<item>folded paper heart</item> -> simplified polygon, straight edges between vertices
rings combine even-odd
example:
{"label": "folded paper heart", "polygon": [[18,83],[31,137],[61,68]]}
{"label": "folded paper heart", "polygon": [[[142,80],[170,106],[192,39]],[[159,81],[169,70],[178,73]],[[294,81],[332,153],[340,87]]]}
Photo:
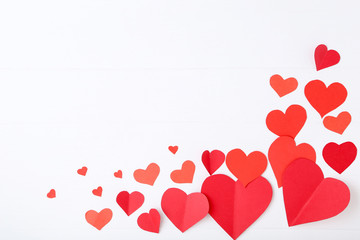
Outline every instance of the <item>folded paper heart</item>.
{"label": "folded paper heart", "polygon": [[245,186],[258,177],[266,170],[267,164],[267,159],[265,155],[259,151],[255,151],[251,153],[247,156],[241,149],[232,149],[226,156],[226,164],[231,173]]}
{"label": "folded paper heart", "polygon": [[306,159],[297,159],[290,164],[285,171],[283,177],[283,194],[288,224],[290,226],[292,226],[327,219],[335,216],[342,212],[347,206],[350,200],[350,191],[346,184],[334,178],[325,178],[320,168],[313,161]]}
{"label": "folded paper heart", "polygon": [[95,227],[96,229],[101,230],[104,226],[108,224],[112,218],[113,214],[111,210],[112,209],[106,208],[102,210],[99,213],[93,210],[90,210],[86,212],[85,217],[86,221],[91,225]]}
{"label": "folded paper heart", "polygon": [[211,176],[224,162],[225,160],[225,154],[222,152],[218,150],[214,150],[210,152],[207,150],[203,152],[202,156],[202,160],[203,164]]}
{"label": "folded paper heart", "polygon": [[339,145],[333,142],[329,142],[331,143],[326,144],[323,150],[322,154],[324,159],[327,164],[337,172],[340,174],[345,170],[352,164],[356,157],[357,153],[357,149],[355,145],[351,142],[346,142]]}
{"label": "folded paper heart", "polygon": [[144,202],[144,197],[142,193],[135,191],[130,194],[126,191],[121,191],[117,196],[116,201],[120,207],[124,210],[125,213],[129,216],[142,206],[142,205]]}
{"label": "folded paper heart", "polygon": [[51,198],[55,198],[56,196],[56,191],[53,189],[52,189],[47,193],[47,197],[51,199]]}
{"label": "folded paper heart", "polygon": [[195,170],[195,165],[192,161],[188,160],[182,164],[182,168],[179,170],[174,170],[171,174],[170,176],[173,182],[178,183],[192,183]]}
{"label": "folded paper heart", "polygon": [[168,148],[171,153],[172,151],[173,155],[174,153],[175,155],[178,150],[178,146],[169,146]]}
{"label": "folded paper heart", "polygon": [[297,80],[294,78],[290,78],[284,79],[279,75],[275,74],[277,75],[273,75],[270,79],[270,84],[271,86],[279,96],[280,97],[282,97],[292,92],[297,89],[298,84]]}
{"label": "folded paper heart", "polygon": [[155,163],[150,163],[146,169],[147,170],[140,169],[136,170],[133,175],[134,175],[135,180],[140,183],[147,184],[153,186],[160,172],[160,167]]}
{"label": "folded paper heart", "polygon": [[338,52],[334,50],[328,50],[326,45],[322,44],[316,47],[314,55],[316,66],[317,71],[334,65],[340,62],[340,56]]}
{"label": "folded paper heart", "polygon": [[295,138],[305,124],[307,117],[306,110],[302,106],[298,105],[291,105],[286,110],[285,114],[279,110],[274,110],[269,113],[266,118],[266,124],[269,130],[275,134],[279,136],[289,136]]}
{"label": "folded paper heart", "polygon": [[120,170],[116,171],[118,172],[114,172],[114,176],[117,178],[122,178],[122,171]]}
{"label": "folded paper heart", "polygon": [[138,217],[137,222],[139,227],[144,230],[147,231],[155,233],[159,233],[160,223],[160,216],[159,212],[155,209],[152,209],[148,212],[150,213],[143,213]]}
{"label": "folded paper heart", "polygon": [[83,166],[85,167],[81,167],[83,168],[77,170],[77,173],[80,175],[85,176],[87,172],[88,168],[87,170],[87,167]]}
{"label": "folded paper heart", "polygon": [[100,186],[96,189],[92,190],[93,195],[101,197],[102,196],[102,192],[103,190],[101,186]]}
{"label": "folded paper heart", "polygon": [[304,143],[297,145],[296,144],[293,138],[287,136],[283,136],[276,139],[271,145],[268,152],[268,156],[270,164],[272,168],[278,184],[278,188],[282,186],[282,177],[283,173],[289,164],[293,161],[298,158],[306,158],[311,160],[315,162],[316,160],[316,153],[314,149],[308,144]]}
{"label": "folded paper heart", "polygon": [[264,178],[260,176],[251,182],[246,187],[239,181],[236,182],[226,175],[217,174],[208,177],[204,182],[202,186],[201,192],[205,194],[209,201],[210,208],[209,213],[214,220],[234,239],[238,238],[241,234],[259,218],[267,208],[272,198],[272,189],[270,183]]}
{"label": "folded paper heart", "polygon": [[324,126],[331,131],[341,134],[343,134],[343,133],[351,122],[351,116],[349,112],[344,111],[344,112],[339,113],[337,117],[330,116],[326,116],[323,121]]}
{"label": "folded paper heart", "polygon": [[174,225],[183,233],[202,219],[208,214],[209,208],[209,204],[207,199],[205,195],[198,192],[192,193],[188,195],[180,189],[174,188],[170,188],[164,192],[162,197],[161,204],[162,209],[165,214]]}
{"label": "folded paper heart", "polygon": [[347,90],[342,84],[337,82],[333,83],[327,87],[322,81],[318,80],[313,80],[308,83],[305,87],[305,95],[307,99],[314,109],[319,113],[321,117],[325,117],[324,116],[338,107],[346,100],[347,94]]}

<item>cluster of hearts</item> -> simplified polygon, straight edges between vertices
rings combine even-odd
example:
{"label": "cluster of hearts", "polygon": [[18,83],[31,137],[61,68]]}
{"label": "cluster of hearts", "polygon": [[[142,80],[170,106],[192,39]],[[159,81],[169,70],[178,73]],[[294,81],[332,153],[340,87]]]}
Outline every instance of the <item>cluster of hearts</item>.
{"label": "cluster of hearts", "polygon": [[[202,162],[210,175],[202,184],[201,191],[188,194],[177,188],[170,188],[163,193],[161,204],[162,210],[169,219],[180,231],[184,232],[202,219],[208,214],[234,239],[238,238],[242,233],[260,217],[270,204],[272,197],[272,188],[270,184],[262,175],[266,168],[268,160],[265,154],[255,151],[247,155],[240,149],[233,149],[225,155],[221,150],[204,151],[202,155]],[[346,208],[350,200],[350,191],[346,184],[339,180],[332,178],[324,178],[322,171],[316,163],[316,153],[311,145],[304,143],[296,145],[295,138],[305,124],[307,117],[306,110],[300,105],[291,105],[284,114],[281,110],[273,110],[267,115],[266,124],[269,130],[278,136],[268,149],[268,158],[277,181],[278,187],[283,189],[283,196],[288,225],[292,226],[322,220],[336,216]],[[326,128],[341,135],[351,122],[351,115],[347,112],[342,112],[336,117],[326,115],[341,105],[347,97],[347,89],[340,83],[333,83],[327,87],[321,80],[309,81],[305,88],[305,96],[309,102],[320,115]],[[356,146],[351,142],[346,142],[339,145],[332,142],[323,147],[323,158],[328,165],[340,174],[355,160],[357,152]],[[129,216],[142,206],[144,199],[143,193],[122,191],[117,196],[116,201],[123,210]],[[334,50],[327,50],[326,45],[319,45],[315,51],[315,60],[317,71],[339,63],[340,55]],[[157,209],[152,209],[147,213],[142,213],[136,221],[141,229],[159,234],[160,224],[160,215]],[[297,89],[298,83],[295,78],[284,79],[279,75],[273,75],[270,80],[270,85],[281,98]],[[112,218],[112,210],[106,208],[98,212],[91,210],[85,213],[85,220],[100,231]],[[153,185],[158,177],[160,169],[156,163],[151,163],[145,170],[139,169],[134,172],[135,180],[144,184]],[[194,163],[190,161],[185,161],[180,170],[176,170],[171,173],[171,179],[176,183],[192,183],[195,169]],[[237,181],[224,174],[213,174],[224,162]],[[102,187],[93,190],[93,195],[102,196]],[[78,170],[78,174],[85,176],[88,168],[84,167]],[[178,146],[170,146],[169,150],[174,154],[178,151]],[[55,198],[55,191],[53,188],[48,194],[49,198]],[[115,177],[122,178],[122,171],[114,172]]]}

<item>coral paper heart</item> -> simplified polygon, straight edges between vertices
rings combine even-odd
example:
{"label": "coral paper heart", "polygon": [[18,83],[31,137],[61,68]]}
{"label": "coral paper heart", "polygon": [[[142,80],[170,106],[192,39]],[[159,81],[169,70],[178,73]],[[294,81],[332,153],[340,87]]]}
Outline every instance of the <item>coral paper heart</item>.
{"label": "coral paper heart", "polygon": [[225,154],[222,152],[218,150],[214,150],[210,152],[207,150],[203,152],[202,156],[202,160],[203,164],[211,176],[224,162],[225,160]]}
{"label": "coral paper heart", "polygon": [[338,52],[334,50],[328,50],[326,45],[322,44],[316,47],[314,55],[316,66],[317,71],[334,65],[340,62],[340,56]]}
{"label": "coral paper heart", "polygon": [[138,217],[137,222],[139,227],[144,230],[147,231],[155,233],[159,233],[160,223],[160,216],[159,212],[155,209],[152,209],[148,212],[150,213],[143,213]]}
{"label": "coral paper heart", "polygon": [[142,193],[135,191],[130,194],[126,191],[121,191],[117,196],[116,201],[120,207],[124,210],[125,213],[129,216],[142,206],[142,205],[144,202],[144,197]]}
{"label": "coral paper heart", "polygon": [[109,223],[112,218],[113,213],[112,213],[111,209],[106,208],[102,210],[99,213],[93,210],[90,210],[86,212],[85,217],[86,221],[91,225],[100,230],[106,225]]}
{"label": "coral paper heart", "polygon": [[313,80],[308,83],[305,87],[305,95],[307,99],[314,109],[319,113],[321,117],[325,116],[325,115],[338,107],[346,100],[347,94],[347,90],[342,84],[337,82],[333,83],[327,87],[322,81],[318,80]]}
{"label": "coral paper heart", "polygon": [[341,134],[344,132],[350,123],[351,121],[351,116],[349,112],[343,111],[345,112],[341,112],[337,117],[329,116],[325,117],[323,121],[324,127],[334,132]]}
{"label": "coral paper heart", "polygon": [[173,182],[178,183],[192,183],[195,170],[195,165],[192,161],[188,160],[182,164],[182,168],[179,170],[174,170],[171,174],[171,178]]}
{"label": "coral paper heart", "polygon": [[135,180],[140,183],[147,184],[153,186],[160,172],[160,170],[159,166],[155,163],[150,163],[146,169],[147,170],[140,169],[136,170],[133,175],[134,175]]}
{"label": "coral paper heart", "polygon": [[231,173],[245,186],[252,181],[261,175],[265,170],[267,166],[267,159],[265,155],[259,151],[255,151],[251,153],[247,156],[241,149],[233,149],[227,154],[226,159],[226,164]]}
{"label": "coral paper heart", "polygon": [[168,148],[171,153],[172,151],[173,155],[174,153],[175,155],[178,150],[178,146],[169,146]]}
{"label": "coral paper heart", "polygon": [[260,217],[267,208],[272,198],[272,189],[270,183],[264,178],[260,176],[250,183],[245,188],[241,182],[232,180],[230,177],[220,174],[209,176],[205,181],[202,186],[201,192],[205,194],[208,199],[210,207],[209,213],[214,220],[234,239],[238,238],[242,233]]}
{"label": "coral paper heart", "polygon": [[324,159],[327,164],[337,172],[340,174],[345,170],[352,164],[356,157],[357,153],[357,149],[355,145],[351,142],[346,142],[339,145],[333,142],[329,142],[331,143],[326,144],[323,150],[322,154]]}
{"label": "coral paper heart", "polygon": [[102,196],[102,192],[103,190],[101,186],[100,186],[96,189],[92,190],[93,195],[101,197]]}
{"label": "coral paper heart", "polygon": [[88,168],[87,170],[87,167],[83,166],[85,167],[81,167],[83,168],[77,170],[77,173],[80,175],[85,176],[87,172]]}
{"label": "coral paper heart", "polygon": [[309,159],[315,162],[316,160],[316,153],[312,146],[308,144],[304,143],[297,145],[296,144],[293,138],[287,136],[283,136],[276,139],[271,145],[268,152],[268,157],[279,187],[283,186],[282,185],[282,178],[283,173],[289,164],[296,159],[300,158],[304,158]]}
{"label": "coral paper heart", "polygon": [[55,198],[56,196],[56,191],[53,189],[52,189],[47,193],[47,197],[51,199],[51,198]]}
{"label": "coral paper heart", "polygon": [[280,97],[282,97],[292,92],[297,89],[298,84],[297,80],[294,78],[290,78],[284,79],[279,75],[275,74],[277,75],[273,75],[270,79],[270,84],[271,86],[279,96]]}
{"label": "coral paper heart", "polygon": [[295,138],[305,124],[307,117],[306,110],[302,106],[298,105],[291,105],[286,110],[285,114],[279,110],[274,110],[269,113],[266,118],[266,124],[269,130],[275,134],[279,136],[289,136]]}
{"label": "coral paper heart", "polygon": [[287,217],[288,225],[292,226],[317,221],[333,217],[343,211],[347,206],[350,200],[350,191],[346,184],[334,178],[325,178],[320,168],[313,161],[306,159],[297,159],[290,164],[284,172],[283,181],[283,195]]}
{"label": "coral paper heart", "polygon": [[114,172],[114,176],[117,178],[122,178],[122,171],[120,170],[116,171],[118,172]]}
{"label": "coral paper heart", "polygon": [[161,204],[162,209],[165,214],[176,227],[183,233],[202,219],[208,214],[209,208],[209,204],[207,199],[205,195],[199,192],[193,193],[188,195],[180,189],[174,188],[170,188],[164,192],[162,197]]}

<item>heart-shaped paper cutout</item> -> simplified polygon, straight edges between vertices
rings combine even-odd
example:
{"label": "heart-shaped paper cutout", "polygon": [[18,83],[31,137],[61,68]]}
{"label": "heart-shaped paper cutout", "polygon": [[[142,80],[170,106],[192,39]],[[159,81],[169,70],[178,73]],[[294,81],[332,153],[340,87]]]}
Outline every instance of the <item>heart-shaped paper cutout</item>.
{"label": "heart-shaped paper cutout", "polygon": [[160,172],[160,167],[155,163],[150,163],[146,169],[147,170],[139,169],[135,171],[134,172],[134,177],[137,182],[150,185],[153,186]]}
{"label": "heart-shaped paper cutout", "polygon": [[257,151],[251,152],[248,156],[240,149],[232,149],[226,156],[226,164],[231,173],[245,186],[252,181],[261,175],[265,170],[267,166],[267,159],[265,155],[261,152]]}
{"label": "heart-shaped paper cutout", "polygon": [[106,208],[102,210],[99,213],[93,210],[90,210],[86,212],[85,217],[86,221],[91,225],[100,230],[106,225],[109,223],[112,218],[113,213],[112,213],[111,209]]}
{"label": "heart-shaped paper cutout", "polygon": [[142,193],[135,191],[130,194],[126,191],[121,191],[117,196],[116,201],[120,207],[124,210],[125,213],[129,216],[142,206],[142,205],[144,202],[144,197]]}
{"label": "heart-shaped paper cutout", "polygon": [[210,152],[207,150],[203,152],[202,156],[202,160],[203,164],[211,176],[224,162],[225,160],[225,154],[222,152],[218,150],[214,150]]}
{"label": "heart-shaped paper cutout", "polygon": [[334,65],[340,62],[340,56],[338,52],[334,50],[328,50],[326,45],[322,44],[316,47],[314,55],[316,66],[317,71]]}
{"label": "heart-shaped paper cutout", "polygon": [[202,186],[201,192],[205,194],[209,201],[210,208],[209,213],[214,220],[234,239],[238,238],[242,233],[260,217],[267,208],[272,198],[272,189],[270,183],[264,178],[260,176],[248,184],[245,188],[240,181],[236,181],[225,175],[218,174],[207,177]]}
{"label": "heart-shaped paper cutout", "polygon": [[96,189],[92,190],[93,195],[101,197],[102,196],[102,192],[103,190],[101,186],[100,186]]}
{"label": "heart-shaped paper cutout", "polygon": [[292,92],[297,89],[298,84],[297,80],[294,78],[290,78],[284,79],[279,75],[275,74],[277,75],[273,75],[270,79],[270,84],[271,86],[279,96],[280,97],[282,97]]}
{"label": "heart-shaped paper cutout", "polygon": [[56,196],[56,191],[53,189],[52,189],[47,193],[47,197],[51,199],[51,198],[55,198]]}
{"label": "heart-shaped paper cutout", "polygon": [[162,209],[165,214],[176,227],[183,233],[202,219],[208,214],[209,208],[209,204],[207,199],[205,195],[199,192],[192,193],[188,195],[183,191],[179,189],[175,188],[170,188],[164,192],[162,197],[161,204]]}
{"label": "heart-shaped paper cutout", "polygon": [[313,161],[306,159],[297,159],[290,164],[285,171],[283,177],[283,193],[288,223],[289,226],[292,226],[317,221],[333,217],[343,211],[347,206],[350,200],[350,191],[346,184],[334,178],[325,178],[320,168]]}
{"label": "heart-shaped paper cutout", "polygon": [[85,167],[81,167],[83,168],[77,170],[77,173],[80,175],[85,176],[87,172],[88,168],[87,170],[87,167],[83,166]]}
{"label": "heart-shaped paper cutout", "polygon": [[323,121],[324,126],[331,131],[341,134],[344,132],[350,123],[351,121],[351,116],[349,112],[343,111],[345,112],[341,112],[337,117],[330,116],[326,116]]}
{"label": "heart-shaped paper cutout", "polygon": [[340,174],[345,170],[352,164],[356,157],[357,153],[357,149],[355,145],[351,142],[346,142],[339,145],[333,142],[329,142],[331,143],[326,144],[323,150],[322,154],[325,161],[330,167]]}
{"label": "heart-shaped paper cutout", "polygon": [[347,94],[347,90],[342,84],[337,82],[333,83],[327,87],[322,81],[318,80],[313,80],[308,83],[305,87],[305,95],[307,99],[314,109],[319,113],[322,118],[328,113],[332,111],[338,107],[346,100]]}
{"label": "heart-shaped paper cutout", "polygon": [[114,176],[117,178],[122,178],[122,171],[120,170],[116,171],[118,172],[114,172]]}
{"label": "heart-shaped paper cutout", "polygon": [[175,155],[178,150],[178,146],[169,146],[168,148],[171,153],[172,151],[173,155],[174,153]]}
{"label": "heart-shaped paper cutout", "polygon": [[315,162],[316,160],[316,153],[312,146],[308,144],[304,143],[297,145],[296,144],[293,138],[287,136],[283,136],[276,139],[271,145],[268,152],[268,157],[275,176],[277,180],[278,187],[282,187],[282,177],[283,173],[289,164],[296,159],[300,158],[304,158],[309,159]]}
{"label": "heart-shaped paper cutout", "polygon": [[139,227],[144,230],[147,231],[155,233],[159,233],[160,223],[160,216],[159,212],[155,209],[152,209],[148,212],[150,213],[143,213],[138,217],[137,222]]}
{"label": "heart-shaped paper cutout", "polygon": [[279,136],[289,136],[295,138],[305,124],[307,117],[306,110],[302,106],[298,105],[291,105],[286,110],[285,114],[279,110],[274,110],[270,112],[267,116],[266,120],[266,124],[269,130],[275,134]]}
{"label": "heart-shaped paper cutout", "polygon": [[188,160],[182,164],[182,168],[179,170],[174,170],[171,174],[171,176],[170,176],[173,182],[178,183],[192,183],[195,170],[195,165],[192,161]]}

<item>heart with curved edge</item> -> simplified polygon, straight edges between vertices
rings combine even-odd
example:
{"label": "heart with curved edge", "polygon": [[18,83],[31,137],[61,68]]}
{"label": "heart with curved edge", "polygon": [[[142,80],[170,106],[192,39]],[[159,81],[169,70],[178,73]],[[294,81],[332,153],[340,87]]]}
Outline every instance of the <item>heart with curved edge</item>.
{"label": "heart with curved edge", "polygon": [[83,168],[77,170],[77,173],[80,175],[85,176],[87,172],[88,168],[87,170],[87,167],[83,166],[85,167],[81,167]]}
{"label": "heart with curved edge", "polygon": [[260,176],[251,182],[245,187],[243,185],[240,181],[236,181],[225,175],[221,174],[217,174],[208,177],[204,182],[202,186],[201,192],[205,194],[208,199],[210,207],[209,213],[214,220],[234,239],[238,237],[262,215],[270,203],[272,198],[272,189],[270,183],[264,178]]}
{"label": "heart with curved edge", "polygon": [[327,144],[326,144],[323,150],[322,154],[325,161],[330,167],[340,174],[345,170],[352,164],[356,157],[357,153],[357,149],[355,145],[351,142],[346,142],[339,145],[337,143],[331,142]]}
{"label": "heart with curved edge", "polygon": [[343,111],[345,112],[341,112],[337,117],[330,116],[326,116],[323,121],[324,126],[329,130],[335,132],[339,134],[343,134],[343,133],[351,122],[351,116],[349,112]]}
{"label": "heart with curved edge", "polygon": [[350,200],[350,191],[346,184],[334,178],[325,178],[319,166],[317,166],[315,162],[307,159],[297,159],[290,164],[285,171],[283,177],[283,194],[288,224],[288,226],[292,226],[311,222],[318,221],[336,216],[346,208]]}
{"label": "heart with curved edge", "polygon": [[305,95],[307,99],[314,109],[319,113],[322,118],[328,113],[332,111],[338,107],[343,104],[346,99],[347,95],[347,90],[342,84],[337,82],[333,83],[327,87],[322,81],[318,80],[313,80],[308,83],[305,87]]}
{"label": "heart with curved edge", "polygon": [[265,155],[261,152],[257,151],[251,152],[248,156],[240,149],[232,149],[226,156],[226,164],[231,173],[245,186],[252,181],[258,177],[266,170],[267,164],[267,159]]}
{"label": "heart with curved edge", "polygon": [[175,155],[178,150],[178,146],[169,146],[168,148],[171,153],[172,151],[173,155],[174,153]]}
{"label": "heart with curved edge", "polygon": [[118,178],[122,178],[122,171],[120,170],[116,171],[118,172],[114,172],[114,177]]}
{"label": "heart with curved edge", "polygon": [[209,203],[205,195],[199,192],[192,193],[188,195],[183,191],[179,189],[175,188],[170,188],[164,192],[162,197],[161,204],[162,209],[165,214],[176,227],[183,233],[202,219],[208,214],[209,208]]}
{"label": "heart with curved edge", "polygon": [[322,44],[316,47],[314,55],[316,66],[317,71],[334,65],[340,62],[340,56],[338,52],[334,50],[328,50],[326,45]]}
{"label": "heart with curved edge", "polygon": [[146,169],[147,170],[140,169],[136,170],[133,175],[134,175],[135,180],[140,183],[147,184],[153,186],[160,172],[160,167],[155,163],[150,163]]}
{"label": "heart with curved edge", "polygon": [[298,105],[291,105],[286,110],[285,114],[279,110],[274,110],[269,113],[266,118],[266,124],[269,130],[275,134],[279,136],[289,136],[295,138],[305,124],[307,117],[306,110],[302,106]]}
{"label": "heart with curved edge", "polygon": [[101,197],[102,196],[102,192],[103,190],[101,186],[100,186],[96,189],[92,190],[93,195]]}
{"label": "heart with curved edge", "polygon": [[85,217],[86,221],[91,225],[95,227],[96,229],[101,230],[104,226],[108,224],[112,218],[113,214],[111,210],[112,209],[106,208],[102,210],[99,213],[93,210],[90,210],[86,212]]}
{"label": "heart with curved edge", "polygon": [[152,209],[148,212],[150,213],[143,213],[138,217],[137,222],[139,227],[144,230],[147,231],[155,233],[159,233],[160,223],[160,216],[159,212],[156,209]]}
{"label": "heart with curved edge", "polygon": [[182,168],[179,170],[174,170],[171,174],[170,176],[173,182],[178,183],[192,183],[195,170],[195,165],[192,161],[188,160],[182,164]]}
{"label": "heart with curved edge", "polygon": [[142,206],[142,205],[144,202],[144,196],[142,193],[135,191],[130,194],[126,191],[121,191],[117,196],[116,201],[120,207],[124,210],[125,213],[129,216]]}
{"label": "heart with curved edge", "polygon": [[268,156],[270,164],[273,170],[275,176],[277,180],[278,187],[282,187],[282,177],[283,173],[289,164],[296,159],[301,158],[306,158],[311,160],[315,162],[316,160],[316,153],[312,146],[308,144],[304,143],[297,145],[296,144],[293,138],[287,136],[283,136],[276,139],[271,145],[268,152]]}
{"label": "heart with curved edge", "polygon": [[295,78],[291,78],[283,79],[280,75],[276,74],[277,75],[273,75],[270,79],[270,85],[279,96],[280,97],[282,97],[292,92],[297,89],[298,84],[297,80]]}
{"label": "heart with curved edge", "polygon": [[47,193],[47,197],[51,199],[51,198],[55,198],[56,196],[56,191],[53,189],[52,189]]}
{"label": "heart with curved edge", "polygon": [[222,152],[218,150],[214,150],[210,152],[210,151],[207,150],[203,152],[202,156],[202,160],[203,164],[211,176],[224,162],[225,160],[225,154]]}

